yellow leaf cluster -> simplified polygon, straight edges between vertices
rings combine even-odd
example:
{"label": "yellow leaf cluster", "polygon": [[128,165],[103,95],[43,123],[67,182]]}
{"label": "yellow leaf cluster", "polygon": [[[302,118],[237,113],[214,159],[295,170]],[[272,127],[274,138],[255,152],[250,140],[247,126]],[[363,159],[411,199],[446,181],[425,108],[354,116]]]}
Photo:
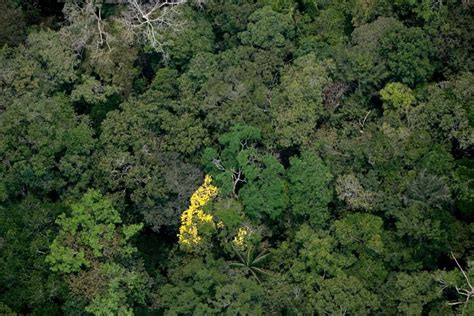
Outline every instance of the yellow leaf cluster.
{"label": "yellow leaf cluster", "polygon": [[240,227],[236,235],[233,240],[233,242],[239,249],[244,250],[246,247],[246,242],[249,232],[248,228],[244,227]]}
{"label": "yellow leaf cluster", "polygon": [[199,235],[197,225],[201,223],[213,223],[213,216],[204,212],[202,208],[205,205],[218,194],[218,188],[211,184],[212,180],[211,176],[206,175],[203,183],[193,194],[190,200],[190,207],[181,214],[181,224],[178,235],[180,244],[184,246],[192,246],[200,243],[203,238]]}

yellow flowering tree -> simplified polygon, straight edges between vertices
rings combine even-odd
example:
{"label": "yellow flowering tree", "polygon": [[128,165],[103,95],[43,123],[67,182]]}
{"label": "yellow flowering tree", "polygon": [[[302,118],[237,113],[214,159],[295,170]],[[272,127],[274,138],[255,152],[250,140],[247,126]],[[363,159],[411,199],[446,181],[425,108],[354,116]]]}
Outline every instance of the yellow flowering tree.
{"label": "yellow flowering tree", "polygon": [[[229,204],[228,200],[219,201],[213,207],[214,211],[208,210],[215,214],[206,213],[204,207],[219,193],[219,189],[212,184],[212,177],[206,174],[203,184],[195,191],[191,197],[189,207],[181,214],[181,225],[179,229],[178,240],[183,249],[188,251],[197,250],[198,246],[203,244],[203,240],[206,235],[206,228],[212,227],[213,232],[217,228],[220,232],[219,237],[226,245],[230,240],[232,246],[236,246],[238,250],[243,251],[247,250],[249,239],[252,234],[252,229],[246,225],[242,225],[242,214],[240,209],[233,203]],[[229,235],[234,236],[229,240]],[[233,213],[229,216],[228,212]]]}
{"label": "yellow flowering tree", "polygon": [[219,189],[211,184],[212,180],[211,176],[206,175],[204,182],[191,196],[189,208],[182,213],[181,218],[181,225],[179,229],[179,244],[186,248],[191,248],[197,245],[202,241],[202,237],[199,235],[198,228],[199,225],[207,223],[214,225],[213,216],[204,212],[203,207],[213,198],[218,194]]}

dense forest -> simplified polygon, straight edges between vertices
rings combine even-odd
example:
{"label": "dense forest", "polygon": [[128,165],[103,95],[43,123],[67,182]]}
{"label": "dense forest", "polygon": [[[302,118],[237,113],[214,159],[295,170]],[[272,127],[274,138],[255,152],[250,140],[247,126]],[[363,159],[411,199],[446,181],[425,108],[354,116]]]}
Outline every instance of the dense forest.
{"label": "dense forest", "polygon": [[474,315],[474,2],[461,0],[0,0],[0,315],[439,315]]}

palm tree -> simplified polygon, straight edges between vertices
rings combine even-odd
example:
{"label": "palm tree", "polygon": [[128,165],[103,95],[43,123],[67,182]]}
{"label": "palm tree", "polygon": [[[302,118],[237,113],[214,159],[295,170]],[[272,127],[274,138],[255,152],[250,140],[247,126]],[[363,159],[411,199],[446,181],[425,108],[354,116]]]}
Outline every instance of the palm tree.
{"label": "palm tree", "polygon": [[270,272],[263,269],[259,267],[264,260],[270,255],[264,248],[257,256],[253,248],[254,247],[249,246],[245,252],[242,252],[235,247],[233,245],[232,247],[237,255],[239,262],[234,262],[230,263],[231,268],[232,267],[245,269],[249,273],[256,279],[259,284],[262,284],[258,275],[270,275]]}

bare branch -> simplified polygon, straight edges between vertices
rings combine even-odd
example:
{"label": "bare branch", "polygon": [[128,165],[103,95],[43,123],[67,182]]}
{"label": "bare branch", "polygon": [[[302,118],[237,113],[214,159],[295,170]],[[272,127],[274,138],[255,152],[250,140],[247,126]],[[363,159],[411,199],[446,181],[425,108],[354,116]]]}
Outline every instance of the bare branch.
{"label": "bare branch", "polygon": [[452,257],[455,261],[458,267],[462,273],[464,277],[465,278],[467,283],[471,289],[472,290],[474,290],[473,286],[471,285],[470,281],[465,272],[462,268],[452,252],[451,253]]}
{"label": "bare branch", "polygon": [[455,287],[456,290],[458,294],[466,297],[466,299],[464,302],[460,302],[460,301],[452,303],[447,303],[451,306],[459,305],[464,304],[462,315],[463,315],[471,297],[473,297],[474,295],[474,289],[470,282],[469,278],[457,260],[452,252],[451,251],[451,255],[459,269],[462,273],[464,277],[469,288],[469,289],[460,288],[456,286]]}
{"label": "bare branch", "polygon": [[138,0],[127,0],[128,5],[127,8],[124,12],[121,21],[125,26],[129,32],[131,37],[146,41],[155,49],[164,53],[163,47],[166,43],[163,43],[162,34],[165,31],[178,31],[183,27],[183,22],[178,19],[176,7],[187,2],[187,0],[157,0],[149,2],[142,2]]}
{"label": "bare branch", "polygon": [[365,126],[365,123],[367,119],[371,112],[371,110],[369,110],[365,116],[362,122],[359,119],[359,122],[358,122],[361,128],[360,130],[360,134],[361,133],[365,132],[363,131]]}

